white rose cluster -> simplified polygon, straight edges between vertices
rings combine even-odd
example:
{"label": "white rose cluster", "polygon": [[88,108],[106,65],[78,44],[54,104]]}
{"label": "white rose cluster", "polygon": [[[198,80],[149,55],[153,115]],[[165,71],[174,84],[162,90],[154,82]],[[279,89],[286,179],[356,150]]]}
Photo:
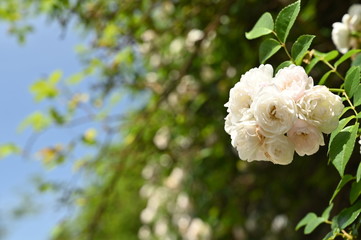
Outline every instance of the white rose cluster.
{"label": "white rose cluster", "polygon": [[292,162],[295,150],[300,156],[313,154],[318,151],[319,147],[324,145],[323,133],[330,133],[338,126],[338,118],[344,107],[340,97],[331,93],[326,86],[314,86],[313,79],[309,77],[301,66],[292,65],[282,69],[273,77],[273,67],[267,64],[252,69],[245,73],[230,91],[229,101],[225,104],[228,114],[225,120],[225,130],[231,137],[231,144],[237,149],[240,159],[248,161],[270,161],[274,163],[284,165]]}
{"label": "white rose cluster", "polygon": [[341,53],[345,53],[351,48],[357,48],[360,42],[361,26],[361,4],[354,4],[349,8],[348,13],[344,15],[341,22],[337,22],[333,24],[332,39],[336,47]]}

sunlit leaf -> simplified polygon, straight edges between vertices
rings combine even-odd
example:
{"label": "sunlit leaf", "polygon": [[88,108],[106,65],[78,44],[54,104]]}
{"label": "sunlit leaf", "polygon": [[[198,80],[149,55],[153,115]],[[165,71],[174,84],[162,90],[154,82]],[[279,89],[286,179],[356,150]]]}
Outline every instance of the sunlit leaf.
{"label": "sunlit leaf", "polygon": [[300,9],[300,1],[296,1],[295,3],[289,5],[281,10],[277,17],[275,21],[275,31],[278,37],[281,41],[281,42],[285,43],[289,33],[299,13]]}
{"label": "sunlit leaf", "polygon": [[334,66],[336,67],[338,66],[345,61],[356,54],[360,52],[361,52],[361,50],[359,49],[353,49],[349,51],[345,54],[339,59],[335,62]]}
{"label": "sunlit leaf", "polygon": [[347,127],[339,132],[333,139],[330,145],[330,149],[329,153],[330,159],[332,163],[338,171],[341,177],[343,176],[346,165],[350,158],[353,150],[354,149],[355,141],[357,137],[357,132],[359,124],[357,122],[355,125]]}
{"label": "sunlit leaf", "polygon": [[264,35],[266,35],[272,32],[274,27],[274,24],[273,19],[270,13],[266,12],[260,18],[250,32],[248,32],[245,34],[247,39],[254,39]]}
{"label": "sunlit leaf", "polygon": [[15,154],[20,152],[20,148],[14,144],[10,143],[6,143],[8,144],[1,144],[0,147],[0,159],[4,158],[12,154]]}
{"label": "sunlit leaf", "polygon": [[324,85],[326,82],[328,78],[333,71],[334,70],[329,70],[331,71],[326,72],[322,77],[318,84],[320,85]]}
{"label": "sunlit leaf", "polygon": [[41,131],[48,127],[51,123],[51,119],[47,116],[40,112],[34,112],[34,113],[30,115],[20,124],[19,129],[21,131],[22,131],[28,127],[30,127],[35,131]]}
{"label": "sunlit leaf", "polygon": [[308,213],[298,224],[296,227],[296,231],[297,230],[302,227],[305,226],[304,232],[305,234],[309,234],[318,226],[325,221],[324,220],[324,219],[319,217],[314,213]]}
{"label": "sunlit leaf", "polygon": [[300,65],[302,62],[302,60],[309,48],[312,42],[315,37],[314,35],[303,35],[299,37],[293,45],[291,51],[291,55],[297,65]]}

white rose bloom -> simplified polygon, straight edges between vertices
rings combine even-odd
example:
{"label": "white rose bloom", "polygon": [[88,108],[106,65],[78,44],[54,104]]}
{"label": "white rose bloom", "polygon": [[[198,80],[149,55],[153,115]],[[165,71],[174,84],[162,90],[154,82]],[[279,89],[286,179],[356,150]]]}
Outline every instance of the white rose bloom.
{"label": "white rose bloom", "polygon": [[237,149],[240,159],[248,161],[261,160],[267,160],[263,150],[264,136],[260,134],[259,129],[255,121],[246,121],[239,124],[233,128],[231,133],[232,145]]}
{"label": "white rose bloom", "polygon": [[265,65],[261,65],[257,68],[254,68],[250,70],[243,75],[242,76],[240,80],[241,83],[243,88],[246,89],[254,101],[254,97],[257,97],[258,92],[264,87],[269,85],[272,84],[273,72],[273,68],[271,65],[267,64]]}
{"label": "white rose bloom", "polygon": [[348,22],[349,22],[350,17],[348,14],[344,14],[342,22],[337,22],[332,25],[333,26],[332,33],[332,38],[333,42],[338,50],[342,53],[346,53],[351,46],[350,39],[350,33],[351,35],[350,29],[347,23]]}
{"label": "white rose bloom", "polygon": [[305,71],[303,67],[299,66],[291,65],[291,66],[281,69],[276,75],[274,79],[274,81],[277,87],[283,92],[291,97],[296,101],[302,97],[304,93],[305,90],[312,88],[314,84],[313,81],[312,77],[309,77]]}
{"label": "white rose bloom", "polygon": [[281,93],[277,87],[273,86],[270,86],[265,88],[259,93],[259,97],[252,103],[251,108],[257,123],[260,127],[264,136],[269,137],[285,134],[293,125],[297,117],[297,108],[295,103],[292,98],[286,95]]}
{"label": "white rose bloom", "polygon": [[250,106],[252,102],[252,98],[249,93],[241,82],[238,82],[230,91],[230,97],[229,101],[224,106],[228,107],[227,112],[231,113],[230,114],[231,121],[235,123],[239,121],[241,121],[245,114],[250,108]]}
{"label": "white rose bloom", "polygon": [[327,87],[323,86],[316,86],[311,89],[307,90],[304,95],[297,104],[299,108],[299,118],[308,121],[312,124],[317,127],[323,132],[328,134],[332,132],[338,125],[338,118],[342,111],[344,106],[340,97],[330,92]]}
{"label": "white rose bloom", "polygon": [[271,84],[272,80],[273,73],[273,69],[271,65],[260,65],[260,67],[251,69],[242,76],[240,80],[230,91],[230,96],[229,100],[225,105],[227,108],[228,115],[226,120],[226,124],[225,128],[227,133],[229,133],[231,127],[241,121],[245,121],[253,119],[252,111],[250,111],[250,107],[255,97],[260,89],[267,85]]}
{"label": "white rose bloom", "polygon": [[294,125],[290,131],[288,131],[287,135],[289,139],[289,140],[293,142],[295,146],[295,151],[301,156],[307,155],[311,155],[315,153],[319,150],[319,146],[322,145],[321,146],[325,145],[324,142],[323,136],[320,130],[319,129],[303,120],[297,119],[299,120],[296,120]]}
{"label": "white rose bloom", "polygon": [[358,39],[352,36],[352,32],[356,31],[361,32],[361,4],[354,4],[349,8],[348,13],[344,15],[341,22],[337,22],[333,24],[332,39],[337,49],[342,53],[346,53],[350,47],[358,48]]}
{"label": "white rose bloom", "polygon": [[361,4],[354,4],[349,8],[348,13],[350,16],[350,22],[349,20],[350,25],[350,29],[353,31],[360,31],[361,29]]}
{"label": "white rose bloom", "polygon": [[287,137],[283,135],[279,135],[271,138],[266,138],[265,141],[265,153],[267,158],[271,161],[276,164],[286,165],[292,162],[294,153],[294,145]]}

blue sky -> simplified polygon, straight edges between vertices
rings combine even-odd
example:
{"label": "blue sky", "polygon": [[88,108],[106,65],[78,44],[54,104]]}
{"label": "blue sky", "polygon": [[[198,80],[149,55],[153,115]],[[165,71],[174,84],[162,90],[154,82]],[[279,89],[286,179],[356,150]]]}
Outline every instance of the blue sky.
{"label": "blue sky", "polygon": [[[16,130],[20,122],[31,113],[45,108],[45,104],[37,104],[33,101],[33,97],[29,92],[29,86],[36,80],[47,75],[57,69],[61,69],[66,77],[79,71],[81,67],[73,48],[84,41],[73,30],[67,31],[65,38],[61,37],[60,27],[54,23],[50,24],[44,19],[35,20],[35,32],[29,35],[25,44],[21,47],[14,37],[7,36],[5,24],[0,24],[0,31],[1,35],[0,42],[0,70],[1,74],[0,101],[1,122],[0,127],[0,143],[14,142],[23,146],[29,137],[30,132],[26,131],[20,134]],[[55,195],[39,195],[34,190],[34,185],[30,180],[36,175],[41,175],[49,179],[70,181],[72,175],[71,164],[67,164],[54,170],[46,170],[36,158],[26,159],[16,156],[12,156],[0,161],[0,223],[7,227],[6,240],[24,240],[26,235],[27,239],[47,240],[52,229],[58,221],[69,215],[65,209],[57,207]],[[23,194],[28,194],[40,208],[38,213],[31,215],[19,220],[14,220],[9,213],[12,208],[18,205]],[[69,132],[57,131],[48,132],[39,138],[34,147],[34,151],[51,142],[61,142],[66,140]]]}

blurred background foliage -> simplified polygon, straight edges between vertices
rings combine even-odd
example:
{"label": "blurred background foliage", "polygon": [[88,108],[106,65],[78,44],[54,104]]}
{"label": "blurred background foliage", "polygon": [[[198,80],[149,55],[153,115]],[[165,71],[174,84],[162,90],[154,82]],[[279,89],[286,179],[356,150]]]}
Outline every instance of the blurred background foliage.
{"label": "blurred background foliage", "polygon": [[[101,129],[91,129],[61,145],[50,146],[39,153],[45,165],[53,167],[69,160],[71,153],[77,144],[84,144],[96,149],[92,157],[87,156],[74,162],[74,166],[82,173],[87,184],[81,188],[75,187],[68,195],[66,203],[79,207],[53,230],[52,240],[80,239],[263,239],[267,240],[278,239],[318,239],[328,231],[321,227],[308,236],[294,230],[297,223],[308,211],[322,213],[339,180],[336,170],[327,164],[326,147],[311,157],[298,157],[288,166],[279,166],[264,162],[248,163],[240,160],[230,143],[230,138],[223,129],[226,110],[223,105],[227,102],[229,91],[244,72],[258,65],[258,48],[261,40],[247,41],[244,35],[266,10],[274,16],[292,1],[284,0],[262,1],[258,0],[97,0],[3,0],[0,4],[0,19],[8,23],[9,31],[22,43],[33,29],[30,19],[44,15],[51,21],[62,25],[65,37],[69,27],[74,27],[88,40],[76,49],[85,69],[66,79],[57,71],[38,81],[29,89],[37,101],[51,101],[48,111],[34,113],[23,122],[21,128],[31,127],[35,132],[41,132],[52,126],[62,127],[77,126],[87,122],[99,122]],[[330,36],[332,23],[338,21],[354,1],[339,1],[303,0],[300,14],[289,37],[290,45],[300,34],[313,34],[317,36],[312,47],[321,51],[334,50]],[[115,114],[114,106],[125,99],[138,105],[121,114]],[[65,191],[62,187],[50,182],[39,182],[39,190]],[[1,147],[0,155],[29,150],[8,144]],[[311,72],[316,83],[325,71],[320,65]],[[335,211],[342,208],[348,201],[340,194],[335,202]],[[275,66],[288,58],[279,53],[269,61]],[[80,85],[88,87],[88,92],[77,95],[75,89]],[[61,105],[54,103],[57,98],[66,99],[66,104]]]}

